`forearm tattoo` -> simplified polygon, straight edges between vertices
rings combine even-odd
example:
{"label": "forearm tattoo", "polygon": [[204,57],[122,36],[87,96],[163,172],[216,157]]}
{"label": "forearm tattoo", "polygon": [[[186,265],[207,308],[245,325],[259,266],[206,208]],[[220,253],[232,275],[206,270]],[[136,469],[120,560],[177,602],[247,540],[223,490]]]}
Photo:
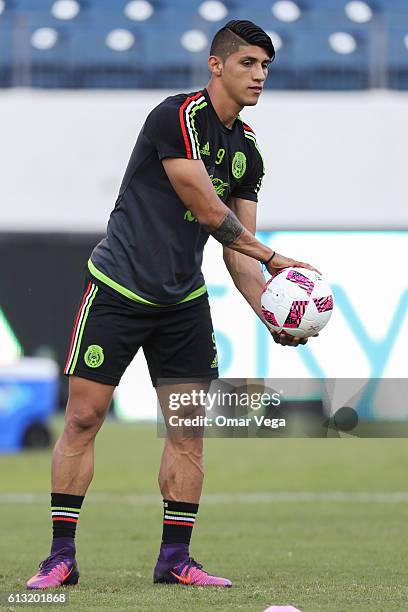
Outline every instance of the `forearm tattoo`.
{"label": "forearm tattoo", "polygon": [[215,231],[210,232],[215,239],[225,246],[228,246],[235,242],[244,231],[244,227],[232,211],[229,211],[227,215],[219,227]]}

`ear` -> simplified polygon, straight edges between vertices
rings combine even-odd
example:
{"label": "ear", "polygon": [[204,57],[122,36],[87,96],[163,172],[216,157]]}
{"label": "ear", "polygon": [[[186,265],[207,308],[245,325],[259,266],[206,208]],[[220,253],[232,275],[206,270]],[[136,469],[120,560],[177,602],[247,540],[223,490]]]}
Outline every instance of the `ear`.
{"label": "ear", "polygon": [[223,62],[221,58],[217,56],[210,56],[208,60],[208,65],[209,69],[212,74],[213,75],[219,77],[222,75],[223,69]]}

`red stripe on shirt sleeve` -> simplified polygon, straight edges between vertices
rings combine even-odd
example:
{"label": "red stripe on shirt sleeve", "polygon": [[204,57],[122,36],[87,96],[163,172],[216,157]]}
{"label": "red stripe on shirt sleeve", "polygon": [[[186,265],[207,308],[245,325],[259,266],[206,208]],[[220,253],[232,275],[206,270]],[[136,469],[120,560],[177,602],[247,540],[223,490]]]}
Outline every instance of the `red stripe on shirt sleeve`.
{"label": "red stripe on shirt sleeve", "polygon": [[179,116],[181,128],[186,148],[187,158],[191,160],[193,156],[192,154],[191,143],[188,135],[186,123],[185,118],[185,110],[189,104],[191,102],[197,99],[202,96],[202,92],[200,92],[195,95],[191,97],[188,97],[182,105],[179,110]]}
{"label": "red stripe on shirt sleeve", "polygon": [[255,134],[254,130],[248,125],[247,124],[243,122],[243,127],[247,130]]}

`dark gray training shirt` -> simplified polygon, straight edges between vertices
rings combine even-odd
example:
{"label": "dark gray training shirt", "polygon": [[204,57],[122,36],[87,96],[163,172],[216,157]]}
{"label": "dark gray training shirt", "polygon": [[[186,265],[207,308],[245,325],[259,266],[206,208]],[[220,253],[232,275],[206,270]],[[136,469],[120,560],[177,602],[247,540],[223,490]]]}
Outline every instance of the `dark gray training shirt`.
{"label": "dark gray training shirt", "polygon": [[131,156],[114,209],[110,216],[106,236],[95,248],[88,263],[89,270],[96,279],[135,302],[159,306],[171,305],[190,300],[205,293],[206,289],[201,269],[204,246],[209,235],[186,208],[175,192],[164,170],[161,160],[171,158],[202,159],[218,195],[225,204],[232,196],[256,201],[264,172],[262,158],[258,150],[253,130],[238,118],[232,129],[226,128],[219,119],[211,103],[208,93],[205,89],[199,92],[168,97],[151,112],[142,128]]}

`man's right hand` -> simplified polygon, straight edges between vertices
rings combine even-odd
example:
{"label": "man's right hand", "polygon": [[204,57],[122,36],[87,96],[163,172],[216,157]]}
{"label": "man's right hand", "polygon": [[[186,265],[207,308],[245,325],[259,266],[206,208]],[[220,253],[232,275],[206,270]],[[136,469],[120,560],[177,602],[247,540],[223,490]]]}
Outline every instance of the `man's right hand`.
{"label": "man's right hand", "polygon": [[276,276],[282,269],[290,267],[302,267],[321,274],[319,270],[307,263],[298,261],[284,256],[276,252],[274,256],[270,262],[266,266],[266,268],[272,277]]}

